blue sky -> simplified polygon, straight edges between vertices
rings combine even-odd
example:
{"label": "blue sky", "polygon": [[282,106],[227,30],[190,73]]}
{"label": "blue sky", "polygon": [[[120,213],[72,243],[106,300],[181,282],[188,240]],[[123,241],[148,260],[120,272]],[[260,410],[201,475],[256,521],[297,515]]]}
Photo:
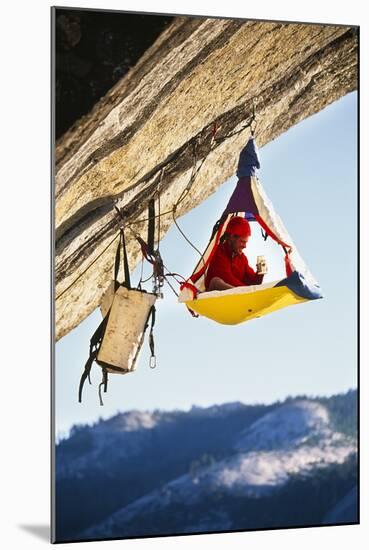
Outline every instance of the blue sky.
{"label": "blue sky", "polygon": [[[266,192],[284,223],[305,262],[322,287],[325,299],[288,308],[238,326],[222,326],[204,318],[193,319],[166,285],[164,300],[158,301],[155,334],[158,367],[154,370],[149,368],[149,352],[146,340],[135,372],[126,376],[111,375],[103,408],[99,404],[97,388],[101,378],[101,369],[95,365],[92,372],[93,386],[85,385],[83,403],[79,405],[77,397],[79,379],[88,355],[89,339],[102,318],[98,309],[56,345],[56,433],[65,435],[73,424],[92,422],[129,409],[189,409],[192,405],[203,406],[234,401],[249,403],[270,403],[290,395],[331,395],[357,386],[357,93],[353,92],[292,128],[260,150],[261,168],[258,175]],[[231,177],[209,199],[179,220],[180,225],[198,248],[203,249],[206,245],[213,225],[222,212],[236,183],[236,177]],[[189,276],[199,256],[173,226],[159,246],[168,269]],[[246,252],[252,265],[257,254],[265,254],[271,269],[269,280],[283,274],[283,259],[278,246],[268,240],[265,246],[257,229]],[[133,282],[139,280],[135,271]]]}

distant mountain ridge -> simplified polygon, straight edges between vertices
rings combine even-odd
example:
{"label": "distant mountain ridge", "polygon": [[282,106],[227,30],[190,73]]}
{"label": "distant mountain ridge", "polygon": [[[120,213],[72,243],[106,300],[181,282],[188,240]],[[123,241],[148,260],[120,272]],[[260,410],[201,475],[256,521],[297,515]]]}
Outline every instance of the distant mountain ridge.
{"label": "distant mountain ridge", "polygon": [[[56,453],[57,501],[57,540],[92,539],[164,534],[234,530],[272,527],[279,517],[280,526],[312,521],[320,525],[339,501],[356,486],[356,389],[344,394],[327,398],[290,398],[281,404],[248,406],[241,403],[224,404],[205,408],[193,407],[189,412],[135,411],[120,414],[92,426],[73,428],[70,438],[59,443]],[[298,499],[324,486],[324,496],[311,511],[308,505],[292,523],[297,511],[285,505],[284,516],[280,505],[297,491]],[[278,504],[278,512],[266,517],[255,515],[263,501],[263,511]],[[351,519],[355,512],[351,506]],[[248,508],[252,512],[243,515]]]}

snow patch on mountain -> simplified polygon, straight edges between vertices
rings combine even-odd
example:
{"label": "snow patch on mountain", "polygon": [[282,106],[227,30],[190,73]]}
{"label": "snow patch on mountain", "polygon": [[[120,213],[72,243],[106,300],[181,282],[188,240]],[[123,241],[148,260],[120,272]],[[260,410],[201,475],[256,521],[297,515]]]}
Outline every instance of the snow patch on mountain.
{"label": "snow patch on mountain", "polygon": [[192,406],[189,412],[192,417],[207,417],[207,418],[219,416],[225,416],[230,413],[241,410],[244,406],[241,402],[238,401],[234,402],[225,403],[220,405],[213,405],[208,407],[204,407],[195,405]]}
{"label": "snow patch on mountain", "polygon": [[279,449],[295,448],[310,441],[312,442],[318,438],[326,438],[334,434],[329,425],[329,416],[326,408],[318,403],[306,400],[301,400],[286,404],[275,410],[263,416],[255,422],[240,435],[235,445],[235,450],[245,452],[253,450],[257,451]]}
{"label": "snow patch on mountain", "polygon": [[291,475],[296,474],[308,473],[311,469],[318,466],[322,467],[332,464],[342,464],[355,449],[352,445],[346,445],[341,447],[333,446],[328,444],[321,447],[304,447],[291,451],[252,452],[247,454],[240,454],[225,463],[216,465],[210,475],[209,481],[214,486],[229,490],[233,494],[262,494],[285,483]]}
{"label": "snow patch on mountain", "polygon": [[[116,432],[130,432],[142,429],[152,429],[158,424],[158,416],[155,412],[135,410],[131,410],[125,413],[120,413],[101,424],[101,428],[105,431],[108,430]],[[95,429],[99,430],[100,425],[96,425]]]}

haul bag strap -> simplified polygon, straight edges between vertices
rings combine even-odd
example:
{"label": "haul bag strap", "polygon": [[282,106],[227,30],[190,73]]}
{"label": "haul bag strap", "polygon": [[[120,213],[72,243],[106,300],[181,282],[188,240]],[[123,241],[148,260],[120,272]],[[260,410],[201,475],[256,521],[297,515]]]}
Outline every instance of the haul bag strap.
{"label": "haul bag strap", "polygon": [[88,377],[90,385],[91,383],[90,377],[90,373],[92,366],[93,362],[97,359],[98,349],[104,335],[109,316],[109,312],[101,322],[95,331],[90,340],[90,355],[85,365],[85,367],[80,380],[79,391],[78,395],[80,404],[82,401],[82,392],[85,382]]}
{"label": "haul bag strap", "polygon": [[119,240],[116,252],[114,270],[115,292],[119,286],[118,277],[120,262],[120,249],[122,245],[122,232],[120,232]]}
{"label": "haul bag strap", "polygon": [[95,347],[95,350],[101,342],[104,335],[109,316],[110,310],[101,322],[95,331],[90,340],[90,355]]}
{"label": "haul bag strap", "polygon": [[125,282],[127,289],[131,289],[130,275],[126,247],[125,238],[123,228],[121,231],[122,238],[123,252],[124,270]]}
{"label": "haul bag strap", "polygon": [[85,365],[85,368],[83,372],[80,381],[78,397],[79,395],[79,401],[81,404],[82,400],[82,392],[84,384],[87,378],[89,378],[90,373],[93,361],[95,360],[97,355],[97,351],[95,349],[90,355]]}
{"label": "haul bag strap", "polygon": [[104,405],[101,394],[101,389],[103,385],[104,387],[104,393],[108,392],[107,391],[108,377],[108,373],[106,368],[103,368],[102,381],[99,385],[99,395],[100,405],[102,406]]}
{"label": "haul bag strap", "polygon": [[120,249],[122,246],[123,258],[124,272],[125,286],[129,289],[131,289],[130,275],[128,261],[126,246],[124,231],[122,228],[120,231],[120,236],[115,258],[114,272],[115,290],[117,290],[119,283],[118,278],[120,262]]}

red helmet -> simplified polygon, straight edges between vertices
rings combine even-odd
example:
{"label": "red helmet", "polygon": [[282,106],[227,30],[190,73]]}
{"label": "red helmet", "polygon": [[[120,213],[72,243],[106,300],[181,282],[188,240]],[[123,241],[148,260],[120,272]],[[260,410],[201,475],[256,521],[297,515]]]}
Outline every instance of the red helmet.
{"label": "red helmet", "polygon": [[251,230],[249,222],[245,218],[238,216],[231,218],[226,228],[226,233],[233,235],[236,235],[242,237],[249,237],[251,234]]}

